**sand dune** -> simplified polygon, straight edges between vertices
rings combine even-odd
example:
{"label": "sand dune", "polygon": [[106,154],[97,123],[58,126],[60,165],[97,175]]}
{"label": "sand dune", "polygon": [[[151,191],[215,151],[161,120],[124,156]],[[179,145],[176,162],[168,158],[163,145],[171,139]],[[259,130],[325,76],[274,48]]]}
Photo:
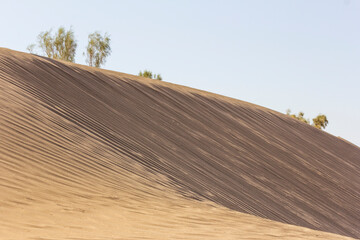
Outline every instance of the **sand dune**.
{"label": "sand dune", "polygon": [[344,239],[348,237],[360,238],[360,148],[336,137],[274,111],[245,102],[202,91],[155,80],[63,62],[0,48],[0,239],[225,239]]}

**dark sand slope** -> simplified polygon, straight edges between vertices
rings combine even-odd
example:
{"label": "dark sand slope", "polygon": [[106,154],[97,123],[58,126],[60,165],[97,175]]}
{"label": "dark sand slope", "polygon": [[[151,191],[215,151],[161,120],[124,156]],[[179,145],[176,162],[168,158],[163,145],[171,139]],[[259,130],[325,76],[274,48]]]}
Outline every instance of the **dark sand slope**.
{"label": "dark sand slope", "polygon": [[248,238],[271,239],[282,237],[289,239],[342,238],[327,232],[360,238],[360,148],[338,138],[274,111],[241,101],[168,83],[149,80],[130,75],[66,63],[0,48],[0,235],[10,239],[244,239]]}

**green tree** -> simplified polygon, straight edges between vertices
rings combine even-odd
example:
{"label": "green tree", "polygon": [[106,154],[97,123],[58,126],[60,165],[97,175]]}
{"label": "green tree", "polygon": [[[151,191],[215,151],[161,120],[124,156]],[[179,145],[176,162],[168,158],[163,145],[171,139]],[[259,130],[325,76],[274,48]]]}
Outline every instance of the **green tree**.
{"label": "green tree", "polygon": [[162,78],[160,74],[153,74],[151,71],[147,70],[142,71],[144,72],[140,71],[139,73],[139,77],[140,76],[152,79],[162,80]]}
{"label": "green tree", "polygon": [[99,32],[95,32],[93,33],[88,35],[88,44],[86,49],[86,53],[83,54],[86,55],[86,61],[89,66],[98,67],[106,63],[106,59],[111,53],[110,41],[111,41],[110,37],[106,32],[104,36],[102,36]]}
{"label": "green tree", "polygon": [[51,58],[56,59],[72,62],[74,62],[77,45],[74,35],[74,33],[71,28],[66,31],[64,27],[60,27],[55,33],[54,35],[51,34],[51,30],[46,31],[39,34],[37,38],[37,44],[30,44],[26,49],[31,53],[33,53],[36,46],[40,48],[46,56]]}
{"label": "green tree", "polygon": [[326,116],[322,114],[319,114],[317,117],[313,118],[313,123],[312,125],[317,128],[320,129],[325,129],[328,124],[328,121]]}

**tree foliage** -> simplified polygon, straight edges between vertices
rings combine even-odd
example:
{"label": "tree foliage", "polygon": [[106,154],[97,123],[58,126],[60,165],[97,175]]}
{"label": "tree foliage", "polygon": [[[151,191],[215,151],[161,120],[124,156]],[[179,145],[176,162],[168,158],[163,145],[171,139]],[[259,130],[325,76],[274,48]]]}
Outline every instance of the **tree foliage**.
{"label": "tree foliage", "polygon": [[319,129],[325,129],[328,124],[328,121],[326,116],[322,114],[319,114],[317,117],[313,118],[313,126],[314,126]]}
{"label": "tree foliage", "polygon": [[74,33],[71,28],[66,31],[64,27],[60,27],[55,33],[56,34],[52,35],[52,30],[45,31],[40,33],[37,38],[37,44],[32,44],[27,47],[27,50],[31,53],[33,53],[36,46],[40,48],[46,56],[52,58],[71,62],[75,62],[75,56],[77,45],[74,35]]}
{"label": "tree foliage", "polygon": [[291,114],[291,110],[288,109],[287,111],[287,115],[289,115],[291,117],[303,122],[308,124],[310,123],[309,119],[305,119],[304,116],[305,114],[303,112],[299,112],[297,115],[293,114]]}
{"label": "tree foliage", "polygon": [[142,71],[144,72],[140,71],[139,73],[139,77],[140,76],[152,79],[162,80],[162,78],[160,74],[153,74],[151,71],[147,70]]}
{"label": "tree foliage", "polygon": [[[326,116],[322,114],[319,114],[318,116],[312,119],[313,123],[312,126],[313,126],[319,129],[325,129],[328,124],[328,120]],[[303,112],[299,112],[297,115],[293,114],[291,114],[291,110],[289,108],[286,113],[289,116],[305,123],[310,124],[310,120],[309,119],[305,119],[304,116],[305,115]]]}
{"label": "tree foliage", "polygon": [[111,41],[110,37],[106,32],[104,36],[102,36],[98,31],[88,35],[88,44],[86,49],[86,53],[83,54],[86,55],[86,61],[89,66],[99,67],[105,63],[107,58],[111,53],[110,41]]}

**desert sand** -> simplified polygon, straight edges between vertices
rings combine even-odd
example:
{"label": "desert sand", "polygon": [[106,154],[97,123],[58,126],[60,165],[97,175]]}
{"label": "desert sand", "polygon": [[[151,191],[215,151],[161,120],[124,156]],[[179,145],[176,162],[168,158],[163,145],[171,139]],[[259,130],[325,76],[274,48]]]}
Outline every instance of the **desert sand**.
{"label": "desert sand", "polygon": [[246,102],[178,85],[121,73],[93,68],[0,48],[0,239],[32,239],[43,240],[70,239],[75,240],[128,239],[341,239],[360,238],[360,148],[332,135],[272,110]]}

